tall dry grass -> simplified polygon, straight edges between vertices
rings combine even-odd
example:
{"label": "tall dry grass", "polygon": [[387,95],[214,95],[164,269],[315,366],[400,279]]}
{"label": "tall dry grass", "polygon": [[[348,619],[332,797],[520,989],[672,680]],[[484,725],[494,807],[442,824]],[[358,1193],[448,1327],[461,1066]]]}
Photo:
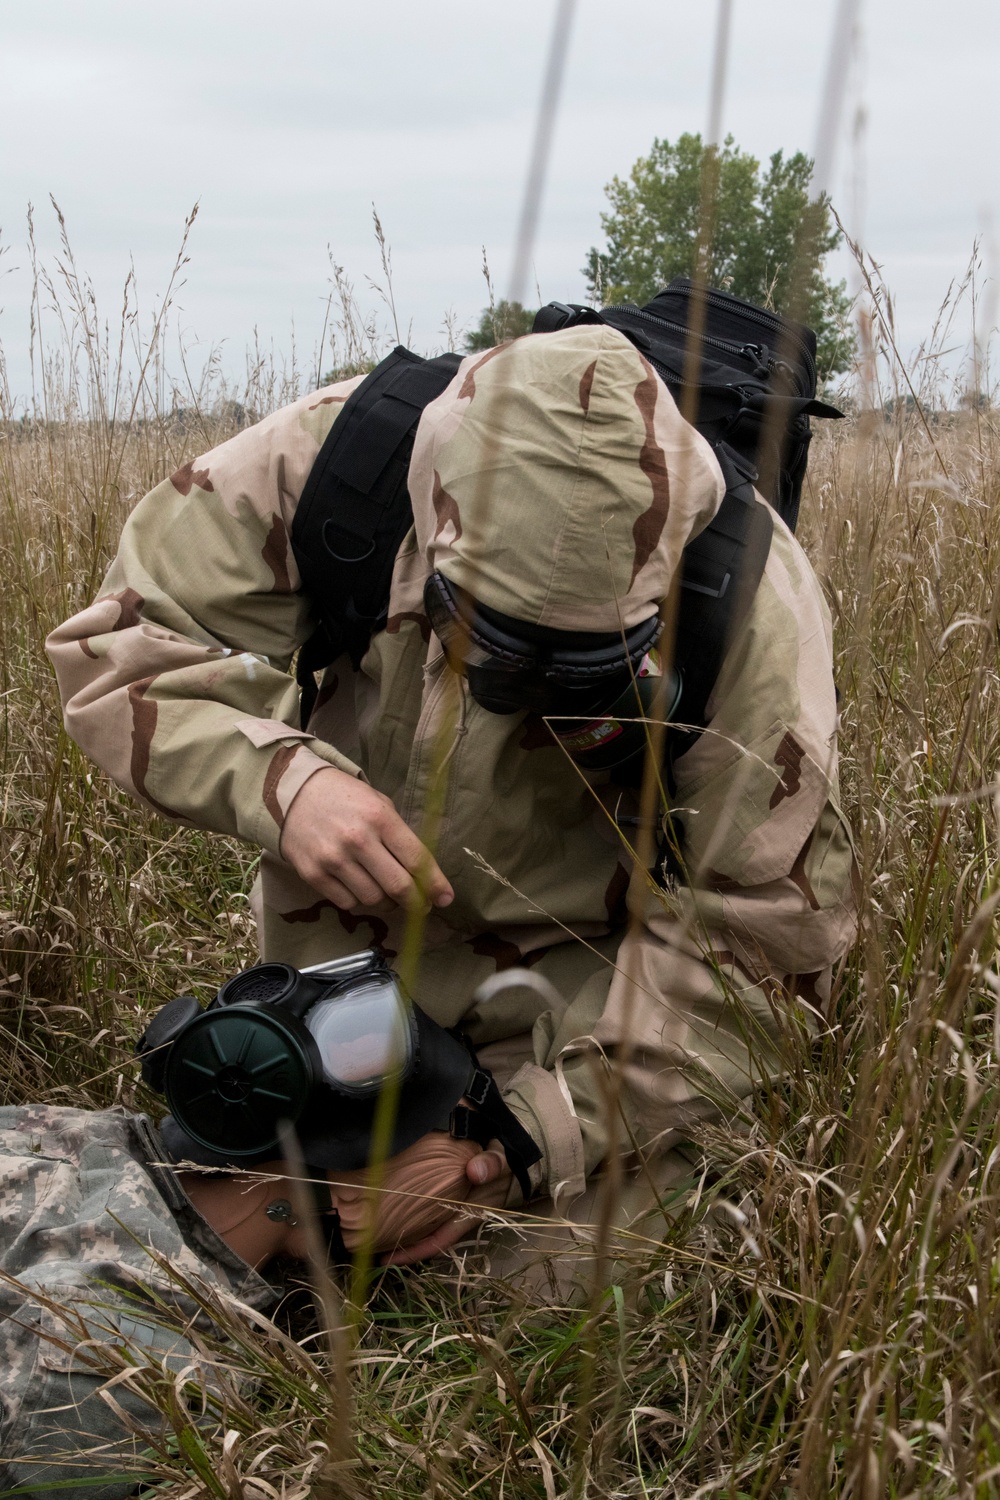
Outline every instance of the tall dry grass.
{"label": "tall dry grass", "polygon": [[[624,1250],[597,1311],[515,1306],[495,1287],[453,1285],[433,1271],[386,1276],[369,1301],[353,1363],[353,1463],[334,1472],[325,1458],[333,1385],[318,1342],[219,1315],[233,1378],[211,1402],[218,1423],[195,1426],[161,1372],[139,1374],[179,1431],[148,1467],[167,1495],[393,1494],[417,1497],[654,1497],[984,1496],[1000,1491],[1000,1256],[998,1252],[1000,996],[994,918],[1000,811],[1000,685],[997,672],[1000,455],[994,410],[942,411],[923,373],[912,388],[893,356],[889,315],[874,317],[874,348],[856,415],[818,438],[801,529],[835,614],[845,800],[857,836],[862,886],[862,939],[840,973],[832,1024],[782,1084],[761,1094],[749,1133],[703,1132],[717,1180],[653,1243]],[[66,740],[41,643],[47,630],[93,594],[131,504],[166,472],[295,392],[295,380],[258,361],[237,393],[212,368],[174,399],[162,357],[163,322],[145,342],[131,301],[120,341],[104,333],[66,245],[61,282],[39,269],[33,407],[14,409],[8,393],[0,432],[2,780],[4,858],[0,867],[0,1024],[5,1100],[136,1101],[130,1045],[152,1007],[184,986],[204,995],[254,953],[245,899],[255,853],[221,838],[178,830],[135,809]]]}

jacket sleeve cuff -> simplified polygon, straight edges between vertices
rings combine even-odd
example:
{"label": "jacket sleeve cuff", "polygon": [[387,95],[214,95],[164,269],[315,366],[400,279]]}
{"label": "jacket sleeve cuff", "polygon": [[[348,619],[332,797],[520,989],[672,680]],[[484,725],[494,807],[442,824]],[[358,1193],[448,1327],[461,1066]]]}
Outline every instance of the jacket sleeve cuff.
{"label": "jacket sleeve cuff", "polygon": [[[582,1133],[570,1100],[554,1073],[529,1062],[517,1072],[504,1092],[504,1099],[518,1120],[530,1134],[542,1151],[542,1159],[528,1170],[533,1196],[550,1195],[557,1210],[563,1209],[585,1190],[585,1166]],[[513,1192],[520,1200],[520,1192],[515,1182]]]}
{"label": "jacket sleeve cuff", "polygon": [[280,842],[286,818],[293,801],[307,781],[318,772],[333,767],[357,778],[363,777],[360,768],[325,742],[290,731],[287,737],[276,737],[261,789],[261,803],[252,834],[254,841],[280,858]]}

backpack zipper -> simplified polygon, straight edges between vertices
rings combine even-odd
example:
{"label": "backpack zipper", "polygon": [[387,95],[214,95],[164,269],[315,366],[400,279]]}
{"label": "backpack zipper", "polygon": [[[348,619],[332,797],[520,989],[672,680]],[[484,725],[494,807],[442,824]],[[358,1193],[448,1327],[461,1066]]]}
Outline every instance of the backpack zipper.
{"label": "backpack zipper", "polygon": [[[766,345],[746,344],[742,345],[707,334],[701,334],[702,342],[730,353],[742,354],[753,353],[761,366],[765,363],[769,375],[780,369],[790,370],[792,374],[797,373],[787,362],[773,357]],[[602,312],[623,312],[628,316],[671,328],[687,336],[688,328],[666,318],[651,314],[638,307],[627,304],[602,309]],[[791,333],[791,338],[800,352],[815,384],[815,366],[809,351],[796,334]],[[765,315],[749,314],[770,330],[783,331]],[[709,290],[707,300],[711,300],[712,294]]]}
{"label": "backpack zipper", "polygon": [[[779,343],[788,339],[799,350],[812,374],[815,383],[815,365],[810,350],[794,329],[776,315],[772,315],[748,305],[744,305],[741,310],[741,315],[748,317],[766,327],[773,333],[777,333]],[[729,300],[721,300],[720,295],[709,287],[705,292],[706,300],[719,308],[731,311]],[[775,360],[776,366],[788,368],[786,361]]]}
{"label": "backpack zipper", "polygon": [[[620,304],[601,311],[624,313],[629,317],[641,319],[659,325],[664,325],[686,335],[686,327],[663,317],[651,314],[638,307],[627,304]],[[701,338],[704,343],[721,349],[728,353],[744,354],[750,351],[762,363],[759,356],[768,352],[765,345],[740,345],[732,341],[725,340],[704,333]]]}

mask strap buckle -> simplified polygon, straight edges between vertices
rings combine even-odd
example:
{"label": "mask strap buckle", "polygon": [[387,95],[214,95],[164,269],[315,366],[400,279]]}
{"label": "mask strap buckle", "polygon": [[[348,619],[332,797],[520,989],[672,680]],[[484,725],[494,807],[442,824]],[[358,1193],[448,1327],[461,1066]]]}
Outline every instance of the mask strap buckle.
{"label": "mask strap buckle", "polygon": [[452,1110],[450,1128],[455,1139],[470,1139],[485,1147],[491,1139],[498,1139],[503,1147],[507,1162],[521,1189],[525,1202],[532,1198],[528,1169],[542,1159],[542,1151],[505,1102],[493,1076],[489,1071],[479,1066],[475,1051],[468,1038],[460,1035],[473,1062],[473,1074],[463,1093],[476,1108],[458,1105]]}
{"label": "mask strap buckle", "polygon": [[455,1140],[471,1140],[485,1147],[492,1138],[494,1133],[490,1126],[478,1112],[463,1105],[456,1105],[451,1112],[449,1124],[449,1133]]}
{"label": "mask strap buckle", "polygon": [[476,1107],[480,1108],[485,1104],[490,1092],[490,1088],[494,1081],[491,1075],[477,1066],[470,1083],[466,1086],[465,1094]]}

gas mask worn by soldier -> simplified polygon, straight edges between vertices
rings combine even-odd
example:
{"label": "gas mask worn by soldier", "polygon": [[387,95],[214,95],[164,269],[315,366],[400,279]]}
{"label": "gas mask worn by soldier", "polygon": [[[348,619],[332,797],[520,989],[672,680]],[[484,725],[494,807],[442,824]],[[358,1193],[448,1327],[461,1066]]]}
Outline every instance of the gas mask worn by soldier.
{"label": "gas mask worn by soldier", "polygon": [[656,709],[669,720],[681,697],[681,681],[673,667],[667,670],[668,683],[661,685],[662,669],[656,646],[662,628],[658,613],[619,635],[559,630],[530,624],[478,603],[435,569],[428,578],[423,597],[428,617],[452,668],[465,674],[472,698],[487,711],[501,715],[532,711],[544,717],[564,750],[585,770],[623,770],[640,762],[648,744],[644,722]]}

